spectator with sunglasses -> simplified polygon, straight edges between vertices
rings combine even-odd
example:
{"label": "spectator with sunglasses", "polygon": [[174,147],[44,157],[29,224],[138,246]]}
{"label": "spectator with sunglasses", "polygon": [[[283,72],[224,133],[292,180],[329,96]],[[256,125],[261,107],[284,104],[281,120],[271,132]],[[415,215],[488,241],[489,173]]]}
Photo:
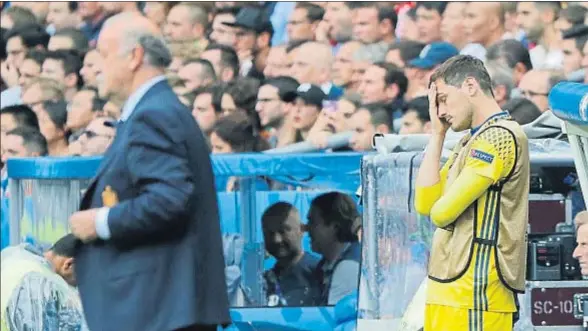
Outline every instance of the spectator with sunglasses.
{"label": "spectator with sunglasses", "polygon": [[83,130],[78,140],[79,151],[70,150],[71,153],[78,156],[99,156],[104,154],[112,142],[115,135],[115,129],[114,127],[115,119],[110,117],[97,117],[91,121],[89,125]]}

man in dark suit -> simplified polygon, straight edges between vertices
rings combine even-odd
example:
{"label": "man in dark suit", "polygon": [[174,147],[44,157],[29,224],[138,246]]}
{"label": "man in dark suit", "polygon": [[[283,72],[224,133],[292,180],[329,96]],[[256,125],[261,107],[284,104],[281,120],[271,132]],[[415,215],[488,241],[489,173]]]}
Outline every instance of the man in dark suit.
{"label": "man in dark suit", "polygon": [[117,97],[126,100],[117,129],[117,133],[81,203],[80,211],[70,217],[72,233],[83,242],[76,256],[76,270],[80,293],[88,325],[92,331],[126,330],[130,331],[216,330],[217,326],[230,323],[220,228],[214,180],[207,144],[203,135],[189,111],[178,99],[163,76],[164,69],[171,61],[171,56],[155,26],[139,14],[125,13],[111,17],[105,24],[99,37],[97,48],[105,61],[98,82],[101,97]]}

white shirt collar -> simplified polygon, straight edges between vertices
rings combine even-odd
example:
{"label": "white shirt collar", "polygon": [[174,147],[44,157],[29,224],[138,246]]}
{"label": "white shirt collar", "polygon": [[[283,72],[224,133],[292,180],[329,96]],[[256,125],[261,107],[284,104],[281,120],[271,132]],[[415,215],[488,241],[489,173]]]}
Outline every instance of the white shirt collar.
{"label": "white shirt collar", "polygon": [[134,92],[130,95],[123,107],[121,112],[120,121],[124,121],[128,119],[140,101],[144,96],[147,92],[151,88],[158,83],[166,79],[165,75],[159,75],[149,80],[143,84]]}

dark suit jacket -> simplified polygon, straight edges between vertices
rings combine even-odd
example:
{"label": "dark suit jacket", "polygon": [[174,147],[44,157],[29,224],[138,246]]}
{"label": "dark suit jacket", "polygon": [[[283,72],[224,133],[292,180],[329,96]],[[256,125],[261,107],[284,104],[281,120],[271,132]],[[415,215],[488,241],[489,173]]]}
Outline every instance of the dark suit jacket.
{"label": "dark suit jacket", "polygon": [[108,184],[118,195],[119,203],[110,209],[108,223],[111,233],[111,240],[100,240],[81,246],[76,258],[76,269],[80,293],[88,325],[92,331],[167,331],[196,324],[225,324],[230,322],[217,200],[209,152],[204,136],[187,108],[183,106],[165,80],[153,86],[139,102],[129,118],[119,124],[114,142],[105,154],[96,176],[82,200],[81,209],[103,207],[102,193]]}

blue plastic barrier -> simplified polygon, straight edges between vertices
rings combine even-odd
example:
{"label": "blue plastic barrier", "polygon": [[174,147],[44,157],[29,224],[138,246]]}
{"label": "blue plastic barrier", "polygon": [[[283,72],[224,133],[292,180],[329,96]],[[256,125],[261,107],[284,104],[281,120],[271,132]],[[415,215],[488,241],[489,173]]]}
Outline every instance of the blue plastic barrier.
{"label": "blue plastic barrier", "polygon": [[[232,176],[250,178],[265,176],[291,187],[304,188],[309,190],[257,191],[254,180],[241,181],[241,192],[218,192],[221,217],[221,225],[223,233],[240,233],[250,245],[262,245],[263,241],[260,223],[261,215],[266,207],[278,201],[287,201],[293,203],[300,211],[304,223],[311,200],[317,195],[327,191],[338,190],[353,194],[360,185],[360,165],[362,154],[354,153],[335,153],[331,154],[318,153],[314,154],[285,155],[253,154],[232,154],[213,156],[212,161],[215,178],[227,178]],[[232,327],[241,330],[333,330],[337,325],[333,307],[305,307],[301,308],[235,308],[230,311],[235,322]],[[48,179],[68,180],[75,179],[88,179],[93,177],[100,163],[100,158],[37,158],[33,159],[10,159],[7,163],[9,179],[14,180],[34,179],[32,180]],[[3,204],[2,230],[4,235],[9,214]],[[303,246],[306,250],[310,250],[308,238],[304,238]],[[32,206],[26,207],[29,213],[33,212]],[[264,267],[269,267],[272,260],[268,260]]]}
{"label": "blue plastic barrier", "polygon": [[565,121],[581,125],[588,125],[588,84],[566,82],[562,82],[555,85],[550,92],[548,97],[550,106],[554,114],[561,119]]}

